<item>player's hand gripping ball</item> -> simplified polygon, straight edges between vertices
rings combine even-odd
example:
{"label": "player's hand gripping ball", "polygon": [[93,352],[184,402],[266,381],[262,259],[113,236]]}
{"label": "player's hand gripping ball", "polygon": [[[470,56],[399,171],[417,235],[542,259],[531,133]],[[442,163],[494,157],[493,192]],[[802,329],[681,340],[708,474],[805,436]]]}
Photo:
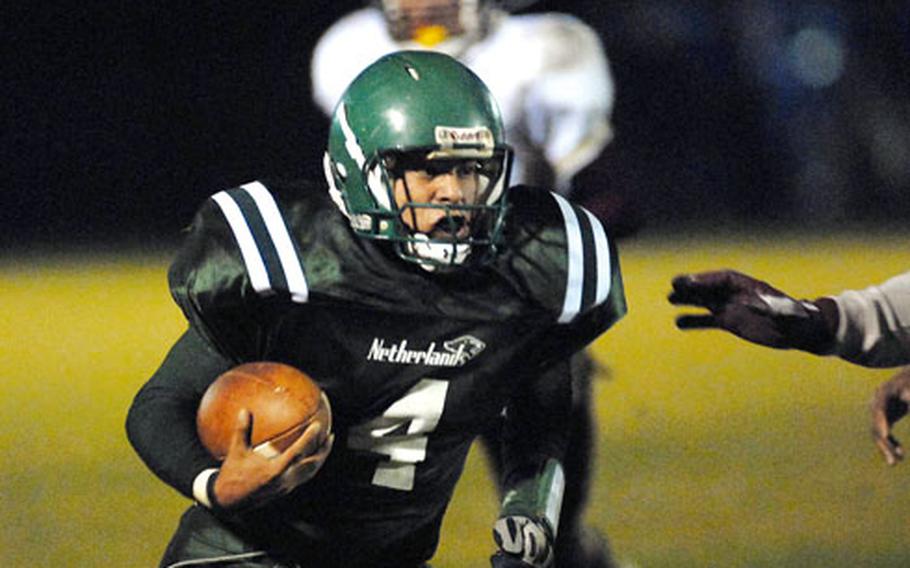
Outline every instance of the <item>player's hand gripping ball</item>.
{"label": "player's hand gripping ball", "polygon": [[202,443],[215,458],[223,460],[228,452],[241,408],[248,410],[253,420],[249,442],[254,451],[268,458],[278,455],[287,448],[315,421],[320,422],[324,439],[330,438],[332,417],[328,398],[315,381],[306,374],[292,366],[273,362],[255,362],[242,364],[223,373],[210,385],[201,400],[197,413],[197,432]]}

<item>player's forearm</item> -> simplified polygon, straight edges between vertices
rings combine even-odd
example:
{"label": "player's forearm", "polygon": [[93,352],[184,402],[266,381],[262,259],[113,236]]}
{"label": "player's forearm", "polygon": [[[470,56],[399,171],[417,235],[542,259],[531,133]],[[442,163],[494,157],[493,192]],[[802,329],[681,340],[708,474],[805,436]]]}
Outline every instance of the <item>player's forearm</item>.
{"label": "player's forearm", "polygon": [[544,567],[552,564],[565,483],[561,462],[568,443],[568,428],[572,406],[572,382],[570,361],[566,359],[540,370],[520,386],[507,407],[502,437],[503,462],[502,477],[503,499],[498,519],[494,524],[493,535],[499,551],[491,559],[493,566],[512,566]]}
{"label": "player's forearm", "polygon": [[553,457],[545,461],[539,468],[530,475],[521,479],[517,479],[511,486],[506,488],[501,507],[500,516],[511,516],[520,515],[546,522],[552,536],[555,537],[558,526],[565,484],[564,472],[561,462]]}
{"label": "player's forearm", "polygon": [[193,498],[193,481],[200,472],[215,465],[214,460],[199,447],[196,440],[195,423],[186,419],[187,413],[181,410],[180,403],[146,392],[141,396],[136,398],[128,414],[126,427],[129,440],[136,452],[153,473],[187,497]]}
{"label": "player's forearm", "polygon": [[195,418],[198,401],[208,382],[229,366],[229,362],[205,347],[198,335],[188,331],[174,346],[159,369],[137,394],[129,410],[126,423],[128,439],[144,463],[160,478],[186,496],[193,498],[193,483],[200,472],[218,464],[199,443],[195,427]]}
{"label": "player's forearm", "polygon": [[888,367],[910,363],[910,272],[892,278],[881,285],[858,291],[848,291],[832,298],[838,309],[838,320],[834,353],[847,360],[864,366],[875,367]]}
{"label": "player's forearm", "polygon": [[506,489],[499,517],[494,525],[493,536],[499,550],[491,559],[493,567],[520,566],[532,568],[552,567],[565,484],[563,469],[558,459],[548,459],[536,471]]}
{"label": "player's forearm", "polygon": [[553,458],[561,460],[568,442],[568,428],[572,398],[571,373],[568,360],[563,360],[543,371],[532,381],[527,381],[516,392],[507,407],[502,436],[502,450],[503,460],[502,481],[506,488],[521,480],[535,474],[546,461]]}

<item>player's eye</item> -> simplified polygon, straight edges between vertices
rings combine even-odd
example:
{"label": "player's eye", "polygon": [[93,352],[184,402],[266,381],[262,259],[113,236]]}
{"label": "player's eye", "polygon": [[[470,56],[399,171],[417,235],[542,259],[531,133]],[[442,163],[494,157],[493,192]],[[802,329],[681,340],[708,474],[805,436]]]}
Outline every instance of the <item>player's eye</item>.
{"label": "player's eye", "polygon": [[455,168],[458,165],[448,160],[433,160],[426,163],[425,171],[428,176],[435,177],[447,174]]}
{"label": "player's eye", "polygon": [[436,160],[428,161],[424,164],[423,169],[427,176],[434,177],[451,174],[461,177],[472,175],[478,172],[481,166],[477,160]]}
{"label": "player's eye", "polygon": [[457,176],[464,177],[473,175],[481,170],[481,164],[475,160],[467,160],[459,163],[454,169]]}

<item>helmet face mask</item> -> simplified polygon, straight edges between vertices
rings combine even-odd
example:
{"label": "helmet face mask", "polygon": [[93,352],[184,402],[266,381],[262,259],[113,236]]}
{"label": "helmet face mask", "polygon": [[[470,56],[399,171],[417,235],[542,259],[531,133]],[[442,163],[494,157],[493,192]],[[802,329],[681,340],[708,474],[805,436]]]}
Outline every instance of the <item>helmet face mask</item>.
{"label": "helmet face mask", "polygon": [[399,253],[403,258],[425,264],[429,261],[444,265],[463,264],[469,259],[473,262],[482,262],[496,253],[505,209],[499,182],[504,175],[503,167],[509,162],[504,149],[499,149],[487,158],[428,158],[425,151],[391,152],[382,156],[381,160],[397,212],[396,221],[400,223],[396,236],[392,238]]}
{"label": "helmet face mask", "polygon": [[362,237],[391,242],[400,257],[428,269],[472,264],[493,257],[500,242],[506,203],[511,150],[503,142],[501,119],[494,100],[483,83],[464,66],[444,54],[425,52],[398,52],[380,59],[354,80],[337,105],[332,120],[325,169],[334,201],[348,217],[354,231]]}

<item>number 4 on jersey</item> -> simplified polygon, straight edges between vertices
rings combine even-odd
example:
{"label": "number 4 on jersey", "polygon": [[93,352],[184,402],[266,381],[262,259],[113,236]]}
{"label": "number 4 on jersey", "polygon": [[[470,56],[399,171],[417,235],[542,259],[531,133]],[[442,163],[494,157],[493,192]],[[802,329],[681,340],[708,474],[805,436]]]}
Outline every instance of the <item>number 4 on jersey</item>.
{"label": "number 4 on jersey", "polygon": [[435,379],[422,379],[401,398],[388,407],[382,415],[370,421],[351,428],[348,439],[348,446],[353,449],[369,451],[387,456],[389,460],[378,464],[372,480],[374,485],[407,491],[413,490],[416,464],[425,460],[429,435],[437,426],[442,414],[449,382]]}

